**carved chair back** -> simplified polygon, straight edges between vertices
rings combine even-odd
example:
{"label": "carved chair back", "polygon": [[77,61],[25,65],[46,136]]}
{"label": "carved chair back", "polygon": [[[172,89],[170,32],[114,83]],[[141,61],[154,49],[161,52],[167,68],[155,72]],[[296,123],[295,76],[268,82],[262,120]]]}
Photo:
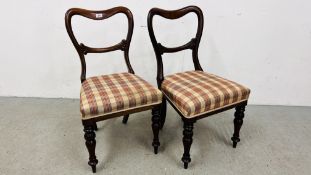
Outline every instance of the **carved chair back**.
{"label": "carved chair back", "polygon": [[[163,68],[162,55],[165,53],[172,53],[188,49],[192,50],[193,63],[194,63],[195,70],[201,70],[202,72],[202,69],[199,62],[198,55],[198,49],[202,34],[203,30],[204,23],[203,14],[200,8],[196,6],[190,6],[177,10],[170,10],[172,11],[155,8],[154,8],[149,11],[148,18],[148,29],[150,38],[156,55],[157,63],[157,78],[158,86],[160,89],[163,79],[164,81]],[[178,47],[170,48],[164,46],[160,43],[157,42],[154,32],[153,25],[153,17],[156,15],[160,16],[164,18],[172,20],[180,18],[191,12],[195,13],[198,19],[198,23],[196,36],[193,38],[187,43],[183,45]]]}
{"label": "carved chair back", "polygon": [[[132,14],[130,10],[125,7],[117,7],[106,10],[96,11],[76,8],[69,9],[66,13],[65,18],[65,23],[67,32],[73,44],[79,55],[81,63],[82,70],[81,71],[81,78],[80,76],[81,84],[86,78],[86,68],[85,55],[88,53],[103,53],[113,51],[120,50],[124,52],[124,56],[129,73],[134,73],[129,60],[129,49],[132,36],[133,32],[134,23]],[[94,20],[103,20],[111,17],[120,13],[125,14],[128,20],[128,31],[126,39],[124,39],[119,43],[113,46],[108,47],[104,48],[95,48],[89,47],[83,44],[78,42],[74,34],[72,29],[72,25],[71,21],[73,16],[77,15],[85,17]]]}

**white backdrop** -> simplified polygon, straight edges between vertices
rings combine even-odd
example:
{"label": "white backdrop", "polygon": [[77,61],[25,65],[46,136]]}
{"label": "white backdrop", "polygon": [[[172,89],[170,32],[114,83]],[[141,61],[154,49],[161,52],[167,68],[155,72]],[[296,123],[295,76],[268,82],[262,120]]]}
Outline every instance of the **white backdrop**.
{"label": "white backdrop", "polygon": [[[168,9],[177,9],[189,5],[197,5],[203,10],[205,17],[205,27],[199,51],[199,56],[203,70],[234,80],[251,88],[250,104],[296,105],[311,106],[311,68],[311,0],[296,1],[292,0],[205,0],[198,1],[180,0],[161,1],[157,0],[95,0],[91,1],[77,0],[66,1],[62,0],[45,1],[33,0],[25,1],[9,0],[1,3],[0,19],[1,23],[0,32],[0,47],[1,51],[0,62],[0,96],[45,97],[61,97],[78,98],[80,86],[80,64],[78,56],[66,33],[64,22],[64,15],[67,9],[74,7],[90,9],[105,9],[120,5],[128,7],[133,12],[135,23],[134,32],[130,50],[130,59],[136,74],[142,77],[156,86],[156,64],[155,57],[146,26],[146,18],[150,8],[157,7]],[[73,22],[77,37],[83,42],[91,46],[98,46],[102,47],[115,44],[125,37],[127,29],[125,17],[121,15],[117,15],[110,20],[99,22],[90,21],[76,17]],[[195,34],[196,22],[193,14],[176,21],[168,21],[155,17],[156,33],[160,41],[169,46],[175,46],[183,44],[190,40]],[[100,55],[87,55],[87,76],[127,71],[121,52]],[[176,54],[164,55],[165,70],[166,74],[194,69],[189,50]]]}

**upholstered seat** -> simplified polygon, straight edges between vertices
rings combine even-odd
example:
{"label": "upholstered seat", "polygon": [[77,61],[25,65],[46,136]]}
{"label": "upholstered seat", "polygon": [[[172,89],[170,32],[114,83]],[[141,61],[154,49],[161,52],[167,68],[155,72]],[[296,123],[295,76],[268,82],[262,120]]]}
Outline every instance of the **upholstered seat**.
{"label": "upholstered seat", "polygon": [[114,113],[116,112],[128,110],[145,106],[158,104],[161,103],[162,97],[162,92],[152,86],[144,80],[137,76],[133,74],[129,73],[118,73],[116,74],[106,75],[93,77],[86,79],[82,84],[80,95],[80,109],[82,116],[83,120]]}
{"label": "upholstered seat", "polygon": [[162,84],[162,90],[165,95],[186,118],[192,118],[215,110],[220,109],[233,104],[239,103],[248,99],[250,93],[249,89],[243,86],[215,75],[207,73],[200,71],[189,71],[166,76]]}

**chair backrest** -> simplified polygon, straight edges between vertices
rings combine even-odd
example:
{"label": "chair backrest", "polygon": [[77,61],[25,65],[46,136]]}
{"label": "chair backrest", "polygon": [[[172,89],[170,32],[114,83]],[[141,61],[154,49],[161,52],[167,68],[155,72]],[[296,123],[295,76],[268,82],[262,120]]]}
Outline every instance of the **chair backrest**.
{"label": "chair backrest", "polygon": [[[107,10],[95,11],[83,9],[75,8],[70,9],[66,12],[65,19],[65,23],[67,32],[71,40],[79,55],[81,63],[82,70],[81,71],[81,84],[86,78],[86,66],[84,54],[85,55],[88,53],[102,53],[119,50],[124,51],[124,55],[126,63],[128,70],[129,73],[134,73],[129,60],[129,49],[132,36],[133,32],[134,23],[133,18],[133,16],[130,10],[125,7],[116,7]],[[113,46],[104,48],[94,48],[86,46],[82,43],[79,44],[73,32],[72,27],[71,20],[74,15],[77,15],[85,17],[94,20],[103,20],[118,14],[118,13],[122,13],[126,15],[128,20],[128,31],[126,39],[124,39],[119,43]]]}
{"label": "chair backrest", "polygon": [[[176,10],[165,10],[157,8],[153,8],[149,11],[148,18],[148,29],[150,38],[156,55],[157,61],[157,78],[158,86],[160,89],[163,79],[164,81],[163,69],[162,54],[167,53],[171,53],[181,51],[187,49],[191,49],[192,51],[193,62],[194,64],[195,70],[202,70],[198,58],[198,49],[202,34],[203,30],[204,23],[203,14],[200,8],[195,6],[189,6],[184,8]],[[178,47],[170,48],[164,46],[157,42],[154,32],[153,27],[153,18],[156,14],[164,18],[172,20],[177,19],[182,17],[191,12],[192,12],[196,14],[198,19],[198,24],[196,36],[193,38],[187,43],[183,45]]]}

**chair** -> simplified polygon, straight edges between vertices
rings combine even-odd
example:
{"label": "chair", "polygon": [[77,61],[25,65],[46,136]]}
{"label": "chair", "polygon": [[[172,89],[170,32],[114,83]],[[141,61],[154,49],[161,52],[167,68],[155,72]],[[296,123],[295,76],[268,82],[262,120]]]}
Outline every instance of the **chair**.
{"label": "chair", "polygon": [[[154,8],[149,11],[148,18],[148,29],[155,53],[157,61],[157,78],[158,88],[162,90],[163,94],[161,113],[161,126],[162,128],[165,121],[166,109],[166,100],[171,104],[181,117],[184,123],[183,138],[184,153],[182,157],[182,161],[184,164],[184,168],[187,169],[188,165],[191,161],[190,154],[190,149],[192,142],[194,123],[198,120],[212,115],[221,112],[234,108],[236,109],[234,123],[234,133],[232,139],[234,149],[240,140],[239,134],[243,121],[245,108],[250,93],[249,89],[237,83],[209,73],[204,72],[199,62],[198,55],[198,49],[203,29],[203,14],[200,8],[193,6],[189,6],[181,9],[169,11],[157,8]],[[164,46],[157,42],[153,28],[153,17],[157,15],[171,20],[178,19],[191,12],[195,13],[198,19],[198,26],[196,36],[187,43],[179,47],[169,48]],[[178,73],[164,77],[163,70],[162,55],[165,53],[172,53],[184,50],[189,48],[192,52],[193,61],[195,70]]]}
{"label": "chair", "polygon": [[[88,163],[91,167],[94,174],[96,171],[96,165],[98,161],[95,155],[96,140],[95,139],[97,127],[96,121],[97,122],[120,116],[124,116],[123,123],[126,124],[130,114],[138,112],[152,109],[152,128],[154,136],[152,144],[154,148],[154,152],[156,155],[160,143],[158,137],[160,122],[160,106],[162,98],[162,93],[156,88],[147,83],[145,80],[135,75],[129,60],[129,49],[132,36],[134,23],[132,14],[129,9],[122,7],[116,7],[111,9],[99,11],[93,11],[75,8],[68,10],[65,16],[65,22],[67,31],[74,46],[79,55],[82,67],[81,76],[80,106],[80,110],[82,115],[82,123],[84,127],[84,137],[86,141],[85,143],[89,153],[89,161]],[[119,43],[113,46],[104,48],[92,48],[83,44],[79,44],[74,35],[72,28],[71,20],[73,16],[78,15],[94,20],[103,20],[119,13],[126,15],[128,22],[128,30],[127,37]],[[89,53],[103,53],[118,50],[123,51],[126,64],[128,69],[128,73],[118,73],[107,75],[103,75],[86,78],[86,68],[85,55]]]}

